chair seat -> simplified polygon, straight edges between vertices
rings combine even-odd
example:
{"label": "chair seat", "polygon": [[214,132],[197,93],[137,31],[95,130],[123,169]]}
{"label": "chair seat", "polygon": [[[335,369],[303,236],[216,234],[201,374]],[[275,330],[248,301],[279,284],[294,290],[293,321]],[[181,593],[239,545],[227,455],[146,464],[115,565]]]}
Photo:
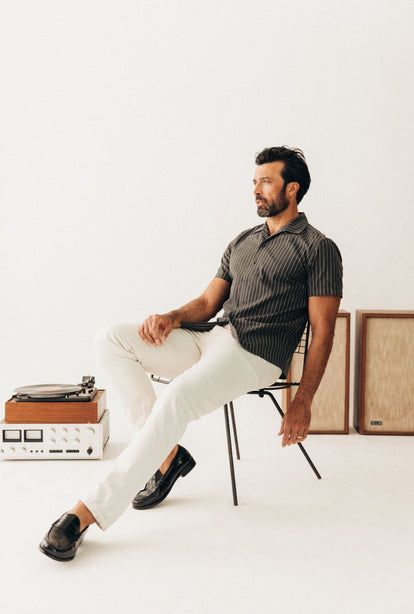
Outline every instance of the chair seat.
{"label": "chair seat", "polygon": [[[278,380],[275,383],[265,387],[261,388],[260,390],[280,390],[300,385],[300,382],[290,382],[285,380],[285,381]],[[256,391],[251,391],[247,394],[251,394],[259,392],[259,390]]]}

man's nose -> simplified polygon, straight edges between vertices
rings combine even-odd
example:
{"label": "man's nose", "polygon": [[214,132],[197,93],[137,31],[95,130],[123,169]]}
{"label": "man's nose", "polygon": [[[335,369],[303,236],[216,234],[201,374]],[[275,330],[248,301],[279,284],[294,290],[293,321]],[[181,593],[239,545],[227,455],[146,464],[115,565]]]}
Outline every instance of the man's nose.
{"label": "man's nose", "polygon": [[257,184],[256,186],[255,184],[253,192],[254,195],[259,194],[260,194],[260,192]]}

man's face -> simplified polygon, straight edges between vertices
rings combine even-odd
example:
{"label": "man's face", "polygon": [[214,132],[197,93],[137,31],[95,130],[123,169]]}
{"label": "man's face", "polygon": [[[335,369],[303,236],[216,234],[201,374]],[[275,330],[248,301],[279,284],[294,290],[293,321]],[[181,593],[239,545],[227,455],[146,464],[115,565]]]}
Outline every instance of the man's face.
{"label": "man's face", "polygon": [[289,202],[286,196],[286,189],[281,173],[284,167],[284,162],[278,161],[257,166],[254,179],[254,193],[257,205],[257,212],[260,217],[270,217],[275,216],[286,210],[289,205]]}

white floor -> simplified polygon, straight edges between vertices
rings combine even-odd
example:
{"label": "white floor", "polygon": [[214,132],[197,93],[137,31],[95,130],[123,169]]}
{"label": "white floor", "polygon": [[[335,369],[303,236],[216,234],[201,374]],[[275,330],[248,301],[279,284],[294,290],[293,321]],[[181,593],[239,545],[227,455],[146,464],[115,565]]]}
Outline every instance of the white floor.
{"label": "white floor", "polygon": [[38,543],[51,524],[76,501],[80,488],[93,483],[127,442],[125,427],[113,418],[112,435],[103,461],[0,461],[1,507],[0,589],[1,613],[72,613],[197,614],[343,613],[384,614],[413,612],[414,542],[413,437],[361,436],[352,429],[348,436],[310,435],[304,445],[324,478],[318,481],[296,446],[282,449],[277,434],[280,421],[267,401],[245,397],[236,403],[242,459],[236,466],[240,505],[236,509],[232,504],[222,409],[190,426],[183,441],[197,460],[197,467],[185,478],[178,481],[168,500],[154,510],[136,511],[131,508],[106,533],[92,526],[74,561],[67,563],[54,562],[38,551]]}

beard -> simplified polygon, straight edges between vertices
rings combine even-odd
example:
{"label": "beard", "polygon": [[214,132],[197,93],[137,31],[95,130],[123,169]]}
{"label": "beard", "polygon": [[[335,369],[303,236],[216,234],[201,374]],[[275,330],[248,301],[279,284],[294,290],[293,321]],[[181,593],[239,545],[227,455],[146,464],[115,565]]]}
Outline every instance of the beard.
{"label": "beard", "polygon": [[271,201],[260,197],[261,204],[257,208],[257,214],[261,217],[270,217],[275,216],[279,214],[287,209],[289,205],[289,201],[286,197],[286,187],[284,187],[279,193],[275,199]]}

